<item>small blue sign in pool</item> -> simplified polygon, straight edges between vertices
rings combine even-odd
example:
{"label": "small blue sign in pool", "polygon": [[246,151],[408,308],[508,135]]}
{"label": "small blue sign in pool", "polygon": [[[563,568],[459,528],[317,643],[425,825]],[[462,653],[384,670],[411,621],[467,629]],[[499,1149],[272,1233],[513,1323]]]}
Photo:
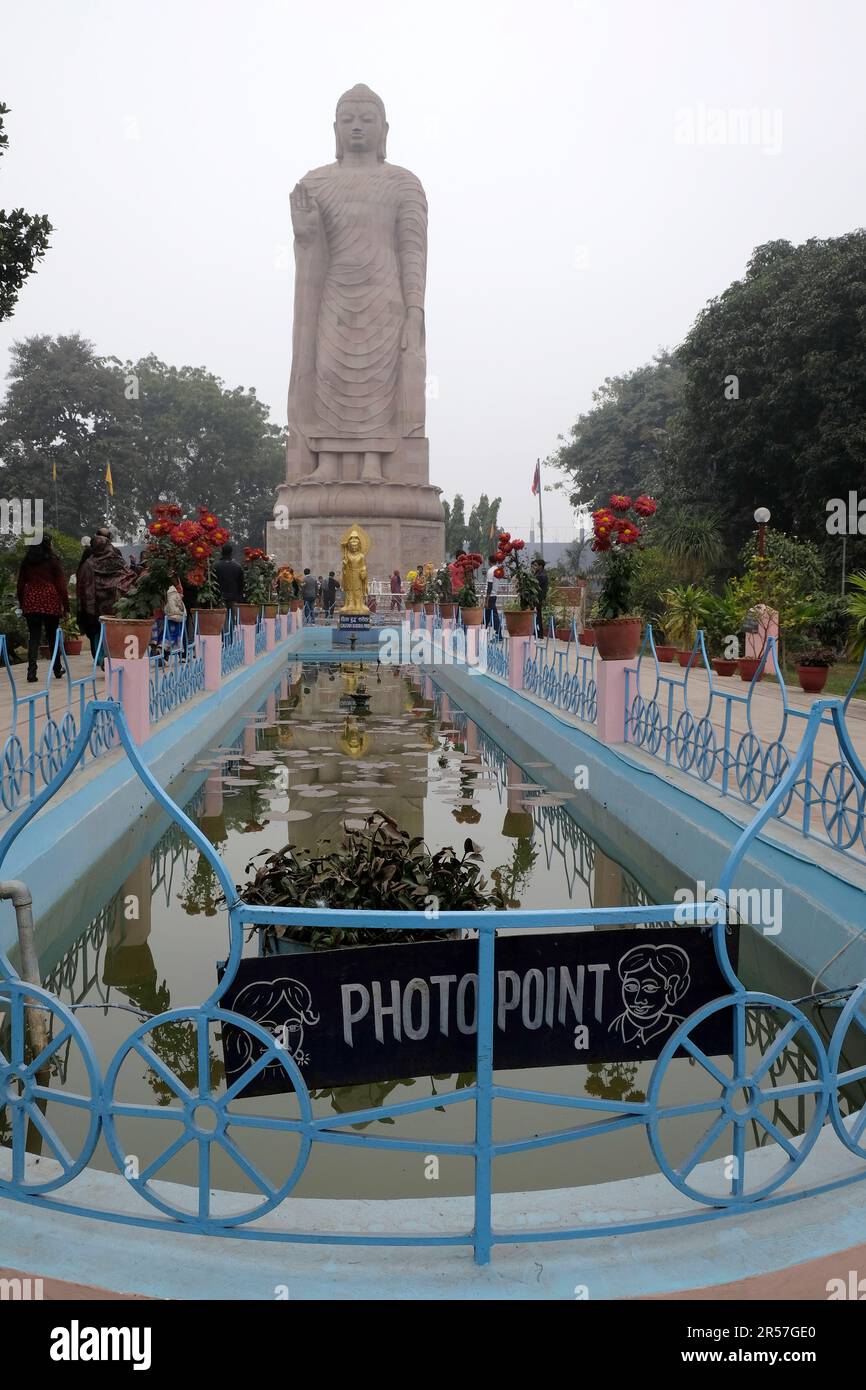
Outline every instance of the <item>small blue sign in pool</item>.
{"label": "small blue sign in pool", "polygon": [[[401,946],[381,946],[244,959],[220,1006],[256,1021],[294,1058],[308,1086],[323,1087],[473,1070],[475,1064],[478,988],[476,940],[439,940]],[[693,927],[504,936],[497,938],[494,1007],[494,1066],[506,1069],[654,1059],[682,1020],[729,989],[715,958],[711,932]],[[229,1024],[222,1031],[227,1083],[232,1085],[264,1052],[260,1042]],[[731,1053],[731,1014],[720,1010],[695,1029],[693,1040],[707,1055]],[[251,1096],[289,1090],[281,1066],[267,1066],[242,1093]],[[736,964],[738,930],[733,927],[728,952]]]}

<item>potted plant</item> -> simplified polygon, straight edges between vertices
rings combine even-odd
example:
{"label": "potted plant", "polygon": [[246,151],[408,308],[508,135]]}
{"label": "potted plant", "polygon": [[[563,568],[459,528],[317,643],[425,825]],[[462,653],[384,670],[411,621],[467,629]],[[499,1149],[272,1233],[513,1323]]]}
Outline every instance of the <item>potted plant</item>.
{"label": "potted plant", "polygon": [[435,612],[435,608],[438,596],[436,585],[436,572],[434,566],[429,562],[424,565],[417,581],[420,585],[420,595],[423,601],[423,607],[426,614],[431,615]]}
{"label": "potted plant", "polygon": [[408,586],[405,602],[405,608],[406,612],[417,612],[420,608],[420,593],[416,586],[419,576],[419,572],[413,568],[407,571],[406,578]]}
{"label": "potted plant", "polygon": [[435,572],[434,579],[434,588],[441,618],[453,618],[455,609],[454,591],[452,581],[451,565],[446,563]]}
{"label": "potted plant", "polygon": [[[432,854],[421,836],[412,837],[385,814],[376,811],[359,828],[346,828],[341,842],[333,846],[327,841],[313,849],[288,846],[277,853],[268,853],[263,865],[237,890],[245,903],[272,907],[325,906],[337,909],[422,911],[432,896],[441,910],[477,910],[507,906],[502,888],[483,879],[480,848],[470,839],[465,840],[461,856],[448,846]],[[451,928],[433,928],[429,930],[297,926],[269,929],[276,952],[314,951],[446,939],[458,934]]]}
{"label": "potted plant", "polygon": [[664,592],[664,631],[678,645],[676,656],[682,668],[689,665],[698,629],[706,620],[709,610],[709,596],[704,589],[692,584],[685,584],[672,587]]}
{"label": "potted plant", "polygon": [[596,638],[593,619],[587,621],[587,622],[579,636],[579,644],[584,646],[591,647],[596,646]]}
{"label": "potted plant", "polygon": [[797,673],[800,686],[806,693],[819,694],[825,687],[830,669],[835,659],[833,652],[828,649],[814,648],[805,651],[798,656]]}
{"label": "potted plant", "polygon": [[595,637],[600,656],[605,660],[627,660],[636,657],[640,644],[641,618],[634,611],[634,589],[636,574],[636,550],[643,533],[635,518],[644,522],[656,513],[656,502],[644,493],[633,501],[626,494],[612,494],[608,508],[600,508],[592,514],[594,535],[591,548],[604,556],[602,588],[597,604],[597,619],[594,624]]}
{"label": "potted plant", "polygon": [[275,593],[276,589],[277,567],[273,558],[260,548],[247,546],[244,550],[244,592],[245,602],[239,605],[239,619],[241,624],[248,626],[256,624],[260,609],[264,608],[265,616],[276,617]]}
{"label": "potted plant", "polygon": [[61,626],[63,633],[64,650],[68,656],[80,655],[82,650],[82,636],[75,617],[70,611],[61,621]]}
{"label": "potted plant", "polygon": [[459,609],[462,622],[465,627],[479,627],[482,621],[483,609],[477,589],[476,574],[483,564],[483,557],[477,552],[468,553],[459,552],[451,566],[451,573],[452,590]]}
{"label": "potted plant", "polygon": [[499,533],[494,559],[496,564],[495,578],[506,578],[516,584],[517,592],[516,600],[511,599],[505,609],[505,617],[508,633],[513,636],[532,636],[534,629],[535,610],[540,600],[540,585],[526,564],[522,554],[526,543],[520,539],[512,539],[510,533],[504,531]]}
{"label": "potted plant", "polygon": [[156,608],[151,590],[146,583],[140,583],[118,600],[115,615],[100,615],[100,620],[104,627],[105,641],[109,656],[116,659],[142,659],[148,655]]}
{"label": "potted plant", "polygon": [[667,635],[661,626],[654,625],[653,632],[653,638],[657,659],[661,662],[674,662],[677,658],[677,650],[675,645],[667,643],[666,638]]}
{"label": "potted plant", "polygon": [[712,667],[715,673],[722,677],[731,677],[737,672],[740,642],[739,637],[742,627],[744,614],[734,585],[729,581],[721,595],[708,595],[704,620],[705,631]]}
{"label": "potted plant", "polygon": [[188,580],[196,589],[197,602],[191,611],[198,621],[198,631],[201,636],[220,636],[225,626],[227,609],[223,601],[212,558],[209,554],[207,558],[200,566],[189,573]]}

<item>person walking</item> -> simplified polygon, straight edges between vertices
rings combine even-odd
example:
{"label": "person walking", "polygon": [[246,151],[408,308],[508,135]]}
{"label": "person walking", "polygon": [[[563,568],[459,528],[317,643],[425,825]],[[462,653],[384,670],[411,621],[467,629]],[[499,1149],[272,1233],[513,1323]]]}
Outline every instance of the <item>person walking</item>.
{"label": "person walking", "polygon": [[[57,556],[53,553],[50,538],[46,535],[38,544],[27,547],[19,568],[17,583],[18,603],[26,622],[28,633],[28,659],[27,682],[38,681],[37,664],[43,628],[50,655],[54,656],[54,646],[61,618],[68,612],[69,604],[66,578]],[[56,677],[66,674],[58,653],[53,670]]]}
{"label": "person walking", "polygon": [[330,571],[325,586],[325,606],[327,615],[330,619],[333,615],[336,600],[337,588],[337,582],[334,570]]}
{"label": "person walking", "polygon": [[[78,569],[76,590],[79,619],[79,625],[89,638],[92,655],[96,656],[98,650],[102,616],[114,616],[122,580],[127,583],[129,573],[121,555],[115,548],[106,534],[106,528],[100,528],[90,541],[89,554],[83,555]],[[104,652],[98,665],[104,668]]]}
{"label": "person walking", "polygon": [[402,580],[399,571],[395,568],[391,576],[390,581],[391,602],[390,606],[391,610],[399,610],[401,606],[402,594]]}
{"label": "person walking", "polygon": [[497,597],[499,592],[502,575],[501,567],[493,554],[488,556],[489,566],[487,573],[484,618],[484,626],[488,628],[492,627],[497,638],[501,636],[501,618],[497,606]]}
{"label": "person walking", "polygon": [[216,577],[223,603],[227,608],[226,628],[231,628],[233,624],[237,605],[244,601],[244,576],[243,567],[233,558],[234,548],[230,541],[221,546],[221,557],[214,567],[214,573]]}
{"label": "person walking", "polygon": [[304,605],[304,623],[315,623],[315,607],[318,588],[317,580],[309,568],[304,568],[301,591]]}
{"label": "person walking", "polygon": [[547,600],[547,596],[549,588],[549,576],[546,570],[546,564],[543,558],[537,557],[531,562],[531,570],[537,581],[539,588],[539,595],[536,610],[537,633],[539,637],[545,637],[542,612]]}

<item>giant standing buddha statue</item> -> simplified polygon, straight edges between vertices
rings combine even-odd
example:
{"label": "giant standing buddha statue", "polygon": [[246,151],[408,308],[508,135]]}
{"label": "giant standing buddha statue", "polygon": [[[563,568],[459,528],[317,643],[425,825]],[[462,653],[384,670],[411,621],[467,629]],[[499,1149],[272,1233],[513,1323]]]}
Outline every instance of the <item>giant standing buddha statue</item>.
{"label": "giant standing buddha statue", "polygon": [[420,561],[444,559],[444,524],[439,489],[429,484],[429,443],[425,435],[426,358],[424,308],[427,241],[427,206],[424,190],[414,174],[385,160],[388,125],[382,100],[365,85],[355,86],[338,100],[335,124],[337,162],[310,171],[293,190],[290,200],[295,252],[293,355],[289,393],[286,483],[279,486],[267,546],[280,559],[325,574],[335,568],[346,526],[357,521],[368,534],[376,571],[370,578],[386,578],[395,567],[403,575]]}

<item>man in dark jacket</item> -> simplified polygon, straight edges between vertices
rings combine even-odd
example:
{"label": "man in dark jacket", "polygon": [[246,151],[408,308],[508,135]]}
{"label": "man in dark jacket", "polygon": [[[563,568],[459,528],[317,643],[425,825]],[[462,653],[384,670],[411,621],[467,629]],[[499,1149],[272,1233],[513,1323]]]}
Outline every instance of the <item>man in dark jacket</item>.
{"label": "man in dark jacket", "polygon": [[227,609],[227,623],[231,623],[236,605],[244,601],[244,580],[243,567],[233,559],[233,545],[227,542],[221,548],[221,559],[213,566],[223,601]]}
{"label": "man in dark jacket", "polygon": [[324,587],[324,602],[327,616],[332,617],[336,600],[337,586],[337,582],[334,570],[330,571]]}
{"label": "man in dark jacket", "polygon": [[542,610],[546,603],[549,586],[549,577],[546,571],[546,565],[544,559],[537,557],[532,562],[531,568],[539,586],[539,595],[536,613],[538,636],[544,637]]}
{"label": "man in dark jacket", "polygon": [[315,623],[315,607],[318,590],[318,583],[317,578],[313,576],[309,568],[304,569],[301,593],[304,605],[304,623]]}

